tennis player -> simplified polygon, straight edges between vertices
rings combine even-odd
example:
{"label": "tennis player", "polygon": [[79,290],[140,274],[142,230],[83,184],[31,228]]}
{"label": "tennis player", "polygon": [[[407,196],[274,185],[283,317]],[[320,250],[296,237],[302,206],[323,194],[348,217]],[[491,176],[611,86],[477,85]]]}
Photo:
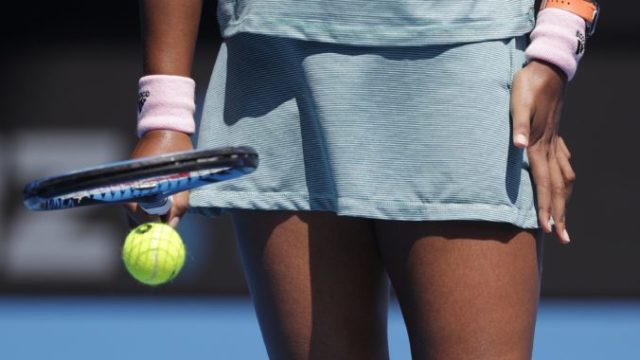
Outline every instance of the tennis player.
{"label": "tennis player", "polygon": [[[190,209],[211,216],[223,211],[232,215],[246,275],[269,356],[273,359],[388,359],[386,321],[390,284],[395,289],[407,327],[413,359],[527,359],[531,357],[540,281],[542,233],[554,232],[563,244],[571,241],[565,222],[565,208],[575,176],[569,161],[570,153],[558,132],[565,85],[573,77],[597,18],[598,6],[586,0],[549,0],[539,8],[532,0],[219,0],[218,18],[224,38],[207,92],[197,139],[198,148],[248,144],[259,152],[262,162],[254,174],[190,193]],[[194,84],[190,76],[201,6],[200,0],[143,0],[144,75],[140,80],[138,142],[133,158],[193,148]],[[165,221],[175,226],[188,207],[187,194],[180,194]],[[132,205],[128,209],[139,222],[149,218]]]}

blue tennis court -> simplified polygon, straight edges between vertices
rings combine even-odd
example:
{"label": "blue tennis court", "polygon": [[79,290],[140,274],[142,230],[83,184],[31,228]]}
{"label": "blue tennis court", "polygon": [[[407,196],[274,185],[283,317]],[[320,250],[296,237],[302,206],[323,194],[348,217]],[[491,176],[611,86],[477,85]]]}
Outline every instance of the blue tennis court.
{"label": "blue tennis court", "polygon": [[[63,297],[41,298],[12,297],[0,299],[0,358],[16,360],[47,359],[119,359],[267,359],[251,304],[247,299],[193,298],[95,298],[87,297],[69,298]],[[640,301],[598,301],[544,300],[541,305],[538,321],[534,354],[534,359],[640,359]],[[393,303],[389,313],[389,334],[392,359],[410,359],[408,344],[398,306]]]}

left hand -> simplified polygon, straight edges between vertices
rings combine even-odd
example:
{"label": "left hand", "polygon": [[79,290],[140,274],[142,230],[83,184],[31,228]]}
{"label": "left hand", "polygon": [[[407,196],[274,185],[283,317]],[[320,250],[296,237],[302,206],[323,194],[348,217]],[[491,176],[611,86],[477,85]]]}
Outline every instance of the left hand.
{"label": "left hand", "polygon": [[566,228],[565,214],[566,204],[570,196],[576,175],[569,162],[570,153],[562,138],[558,134],[558,129],[567,78],[562,71],[549,64],[534,60],[515,74],[512,88],[511,107],[513,122],[513,137],[514,145],[520,148],[526,148],[536,188],[539,222],[545,232],[553,232],[549,219],[552,215],[555,225],[555,232],[562,243],[569,243],[570,238]]}

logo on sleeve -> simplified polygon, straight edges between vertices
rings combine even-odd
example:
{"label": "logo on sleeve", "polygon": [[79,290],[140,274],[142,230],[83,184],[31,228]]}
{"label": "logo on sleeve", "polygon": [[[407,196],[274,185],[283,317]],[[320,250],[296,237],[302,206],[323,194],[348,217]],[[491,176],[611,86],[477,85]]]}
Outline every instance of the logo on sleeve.
{"label": "logo on sleeve", "polygon": [[138,112],[140,113],[146,101],[150,94],[151,93],[147,90],[146,90],[138,93],[138,97],[137,101],[138,107]]}
{"label": "logo on sleeve", "polygon": [[577,40],[577,44],[576,55],[579,55],[584,52],[585,48],[586,39],[584,34],[579,31],[577,31],[576,34]]}

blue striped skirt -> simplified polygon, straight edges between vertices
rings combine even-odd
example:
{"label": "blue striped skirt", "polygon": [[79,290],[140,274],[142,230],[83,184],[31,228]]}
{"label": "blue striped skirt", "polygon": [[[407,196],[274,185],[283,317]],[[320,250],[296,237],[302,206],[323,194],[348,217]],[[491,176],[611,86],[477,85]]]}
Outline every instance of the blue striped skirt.
{"label": "blue striped skirt", "polygon": [[274,210],[325,210],[348,216],[411,221],[432,220],[474,220],[510,223],[523,228],[538,228],[530,170],[525,152],[511,145],[510,94],[513,74],[524,65],[525,37],[464,44],[406,47],[373,47],[329,44],[251,34],[240,34],[226,40],[220,50],[205,99],[197,140],[198,148],[249,144],[261,155],[258,171],[245,177],[191,191],[192,211],[211,215],[231,208]]}

